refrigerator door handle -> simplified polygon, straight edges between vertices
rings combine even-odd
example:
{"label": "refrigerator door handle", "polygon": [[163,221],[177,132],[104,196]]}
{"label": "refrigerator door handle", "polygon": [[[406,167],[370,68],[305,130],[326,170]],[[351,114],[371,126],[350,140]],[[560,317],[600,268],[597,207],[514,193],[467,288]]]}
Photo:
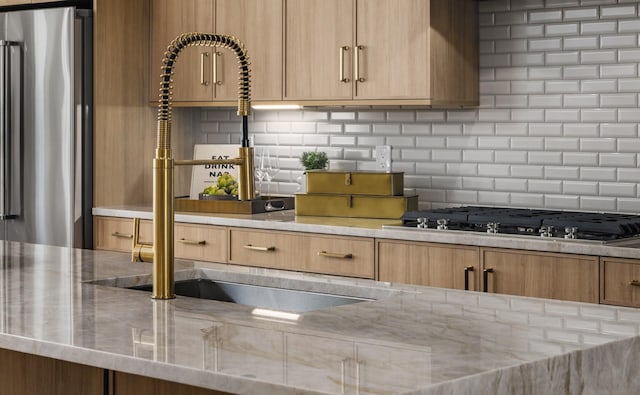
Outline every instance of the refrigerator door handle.
{"label": "refrigerator door handle", "polygon": [[0,40],[0,164],[0,220],[13,219],[18,217],[21,213],[21,187],[22,166],[21,149],[22,139],[21,135],[22,129],[20,123],[21,119],[21,76],[22,68],[21,55],[19,51],[14,52],[13,48],[20,48],[20,43],[16,42]]}

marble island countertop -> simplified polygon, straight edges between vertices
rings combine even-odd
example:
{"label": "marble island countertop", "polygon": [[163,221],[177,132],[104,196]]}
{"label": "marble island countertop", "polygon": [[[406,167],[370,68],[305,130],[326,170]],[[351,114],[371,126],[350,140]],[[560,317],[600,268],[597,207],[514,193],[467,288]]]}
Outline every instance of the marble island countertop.
{"label": "marble island countertop", "polygon": [[[383,228],[385,225],[398,226],[402,221],[383,219],[367,219],[295,216],[293,210],[286,210],[252,215],[191,213],[176,213],[175,220],[179,222],[288,231],[322,233],[345,236],[368,237],[386,239],[467,245],[575,254],[640,259],[640,240],[624,245],[608,245],[578,240],[550,239],[546,238],[503,235],[488,235],[484,233],[449,231]],[[93,215],[132,218],[152,219],[151,207],[146,206],[93,207]]]}
{"label": "marble island countertop", "polygon": [[147,292],[118,288],[149,282],[151,266],[145,263],[131,263],[128,254],[0,242],[0,347],[63,360],[234,393],[259,394],[433,394],[590,393],[627,394],[640,392],[640,376],[634,373],[640,368],[640,311],[634,309],[420,287],[253,268],[209,264],[201,269],[196,262],[178,261],[176,279],[196,277],[377,299],[302,313],[293,319],[258,316],[251,306],[181,297],[168,301],[153,301]]}

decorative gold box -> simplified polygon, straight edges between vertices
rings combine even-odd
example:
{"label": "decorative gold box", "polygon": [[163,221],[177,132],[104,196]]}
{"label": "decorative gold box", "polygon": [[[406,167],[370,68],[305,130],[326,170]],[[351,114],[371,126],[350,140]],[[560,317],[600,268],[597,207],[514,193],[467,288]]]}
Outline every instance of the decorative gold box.
{"label": "decorative gold box", "polygon": [[397,219],[401,218],[405,211],[417,210],[418,206],[418,196],[379,196],[357,195],[345,195],[311,194],[295,194],[295,215],[300,216],[318,216],[341,217],[370,218]]}
{"label": "decorative gold box", "polygon": [[403,196],[403,172],[370,172],[360,171],[354,172],[319,170],[309,170],[306,172],[307,182],[307,193],[326,194],[363,195],[392,196]]}

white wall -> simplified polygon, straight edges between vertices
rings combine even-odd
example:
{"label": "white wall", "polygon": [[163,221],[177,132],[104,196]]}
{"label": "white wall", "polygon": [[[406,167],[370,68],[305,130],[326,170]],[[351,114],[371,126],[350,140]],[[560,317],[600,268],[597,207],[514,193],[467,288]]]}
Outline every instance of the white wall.
{"label": "white wall", "polygon": [[[413,111],[309,109],[299,111],[255,112],[250,128],[256,147],[268,147],[279,155],[281,171],[273,188],[289,194],[296,191],[295,179],[302,174],[298,158],[301,152],[318,149],[329,153],[332,168],[367,170],[373,169],[376,145],[388,144],[393,147],[393,170],[405,172],[406,193],[419,193],[422,208],[474,204],[640,213],[640,155],[639,120],[640,3],[636,1],[614,0],[497,0],[480,2],[481,108],[458,111],[427,110]],[[238,143],[240,126],[234,109],[195,111],[195,140],[202,143]]]}

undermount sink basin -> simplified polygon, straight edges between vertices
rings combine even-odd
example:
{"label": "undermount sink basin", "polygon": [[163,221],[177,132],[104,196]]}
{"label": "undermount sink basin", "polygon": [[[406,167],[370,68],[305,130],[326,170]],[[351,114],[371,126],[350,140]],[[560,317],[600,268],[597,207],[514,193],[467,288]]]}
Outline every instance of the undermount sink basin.
{"label": "undermount sink basin", "polygon": [[[374,300],[363,298],[319,293],[306,291],[294,290],[206,279],[198,278],[179,281],[175,283],[175,295],[241,304],[261,308],[298,313],[354,303]],[[152,285],[140,285],[126,288],[137,290],[152,291]]]}

